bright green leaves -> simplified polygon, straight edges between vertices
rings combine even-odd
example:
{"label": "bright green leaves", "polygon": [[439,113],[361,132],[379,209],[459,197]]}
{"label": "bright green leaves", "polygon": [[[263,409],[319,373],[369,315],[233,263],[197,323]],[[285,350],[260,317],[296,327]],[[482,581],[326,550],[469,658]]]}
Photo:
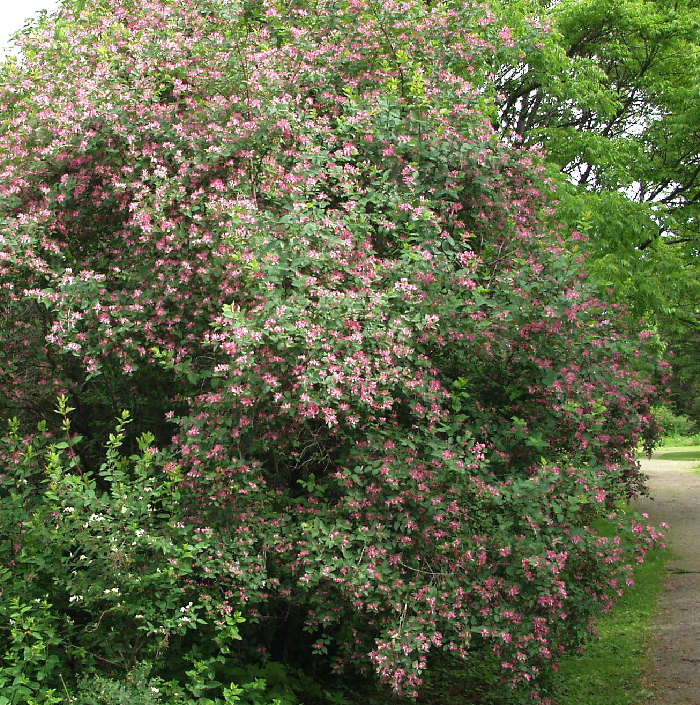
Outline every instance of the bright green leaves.
{"label": "bright green leaves", "polygon": [[[3,561],[12,560],[12,571],[0,571],[0,614],[5,627],[0,634],[0,702],[11,705],[27,702],[58,703],[70,698],[82,703],[98,694],[150,705],[166,702],[190,705],[240,703],[294,703],[294,698],[274,700],[263,677],[249,677],[236,655],[242,639],[240,628],[245,621],[236,599],[216,586],[216,579],[229,575],[244,559],[227,548],[209,529],[196,531],[191,523],[185,523],[179,500],[182,478],[163,454],[150,446],[154,438],[146,434],[138,440],[139,454],[123,457],[124,429],[130,418],[126,412],[120,416],[105,449],[105,461],[97,477],[79,476],[70,454],[81,448],[74,436],[68,449],[40,428],[29,447],[14,431],[0,440],[3,461],[13,452],[17,469],[4,465],[0,494],[0,508],[6,521],[0,539]],[[126,674],[121,679],[112,672],[100,674],[100,663],[121,663]],[[65,397],[58,402],[66,433],[71,431]],[[241,694],[255,692],[249,701]]]}
{"label": "bright green leaves", "polygon": [[[0,614],[10,639],[5,639],[0,654],[0,705],[16,705],[29,701],[50,705],[64,701],[57,689],[45,687],[45,683],[55,682],[55,672],[60,665],[60,658],[58,654],[62,641],[59,635],[58,620],[51,610],[51,605],[44,600],[36,599],[26,604],[21,597],[11,597],[0,601]],[[38,693],[40,699],[32,700]],[[0,576],[0,586],[4,582]]]}
{"label": "bright green leaves", "polygon": [[[507,3],[501,10],[505,23],[512,22],[519,60],[516,67],[504,59],[500,77],[502,127],[515,130],[528,143],[542,144],[550,162],[555,164],[575,187],[562,182],[559,215],[573,229],[581,219],[587,220],[586,234],[590,239],[591,271],[603,286],[613,286],[615,299],[631,305],[636,314],[646,314],[660,323],[678,316],[686,298],[681,292],[697,282],[695,262],[684,249],[685,242],[697,242],[696,193],[700,184],[694,165],[699,151],[696,136],[697,116],[694,111],[698,66],[698,31],[700,16],[692,3],[675,4],[648,0],[573,0],[548,7],[534,2]],[[530,16],[553,27],[533,38]]]}

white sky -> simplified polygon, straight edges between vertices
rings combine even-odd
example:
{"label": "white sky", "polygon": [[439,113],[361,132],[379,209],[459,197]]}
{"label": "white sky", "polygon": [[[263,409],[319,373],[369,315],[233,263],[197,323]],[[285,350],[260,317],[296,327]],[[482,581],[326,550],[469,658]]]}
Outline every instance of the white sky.
{"label": "white sky", "polygon": [[58,9],[61,0],[0,0],[0,55],[4,54],[7,48],[10,35],[22,28],[26,20],[40,10],[44,9],[50,11]]}

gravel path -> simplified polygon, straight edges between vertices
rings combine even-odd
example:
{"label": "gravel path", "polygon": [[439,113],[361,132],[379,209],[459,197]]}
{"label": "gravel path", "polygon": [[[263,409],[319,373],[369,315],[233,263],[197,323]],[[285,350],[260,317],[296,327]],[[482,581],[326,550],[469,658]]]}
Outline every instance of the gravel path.
{"label": "gravel path", "polygon": [[690,471],[698,466],[698,461],[666,460],[661,457],[667,451],[662,451],[653,455],[651,459],[642,461],[642,470],[648,474],[651,497],[635,503],[637,509],[648,514],[655,525],[665,522],[670,526],[667,543],[674,555],[668,567],[669,573],[661,603],[661,611],[654,624],[656,632],[652,645],[652,665],[649,677],[649,687],[655,694],[654,705],[700,705],[700,476]]}

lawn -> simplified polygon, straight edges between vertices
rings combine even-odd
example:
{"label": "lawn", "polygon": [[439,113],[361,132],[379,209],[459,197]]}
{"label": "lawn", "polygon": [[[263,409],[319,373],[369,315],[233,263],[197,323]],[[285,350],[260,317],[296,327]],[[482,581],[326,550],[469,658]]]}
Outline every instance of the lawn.
{"label": "lawn", "polygon": [[660,459],[665,460],[694,461],[700,461],[700,446],[691,446],[687,447],[673,446],[665,446],[660,449],[659,454]]}

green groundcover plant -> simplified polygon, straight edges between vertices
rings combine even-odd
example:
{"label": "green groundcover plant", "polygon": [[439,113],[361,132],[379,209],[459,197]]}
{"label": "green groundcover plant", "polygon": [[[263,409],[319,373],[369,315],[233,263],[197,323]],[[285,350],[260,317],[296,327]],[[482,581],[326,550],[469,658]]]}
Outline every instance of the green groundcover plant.
{"label": "green groundcover plant", "polygon": [[2,615],[0,685],[0,704],[9,705],[28,703],[73,703],[81,705],[161,704],[204,705],[250,704],[287,705],[298,702],[293,692],[294,673],[285,673],[286,683],[264,678],[265,668],[253,672],[231,653],[237,649],[243,617],[230,598],[230,580],[224,580],[234,559],[221,538],[178,521],[179,490],[177,480],[164,480],[150,434],[138,438],[138,452],[126,458],[121,451],[130,419],[128,413],[122,414],[107,442],[104,462],[95,476],[83,470],[75,450],[81,440],[71,433],[66,400],[61,398],[58,410],[63,422],[63,441],[48,433],[44,422],[32,437],[20,437],[15,423],[0,444],[3,466],[12,468],[12,474],[3,476],[0,504],[4,523],[2,551],[7,560],[0,573],[0,611]]}
{"label": "green groundcover plant", "polygon": [[[490,125],[486,83],[505,31],[484,5],[464,3],[116,0],[108,3],[66,3],[60,18],[43,21],[22,40],[24,57],[1,68],[0,183],[0,412],[13,422],[2,455],[3,544],[2,672],[9,701],[54,702],[99,686],[116,702],[139,689],[144,702],[238,702],[292,701],[292,683],[323,703],[331,699],[303,679],[375,678],[402,695],[417,695],[431,653],[442,650],[470,660],[494,652],[513,693],[545,702],[556,659],[587,642],[594,617],[609,607],[658,535],[641,520],[616,513],[617,502],[644,491],[635,449],[653,444],[659,432],[650,412],[660,374],[653,334],[631,327],[624,311],[595,299],[585,281],[579,236],[554,227],[554,199],[535,152],[498,139]],[[619,525],[616,537],[600,536],[592,523],[603,515]]]}

